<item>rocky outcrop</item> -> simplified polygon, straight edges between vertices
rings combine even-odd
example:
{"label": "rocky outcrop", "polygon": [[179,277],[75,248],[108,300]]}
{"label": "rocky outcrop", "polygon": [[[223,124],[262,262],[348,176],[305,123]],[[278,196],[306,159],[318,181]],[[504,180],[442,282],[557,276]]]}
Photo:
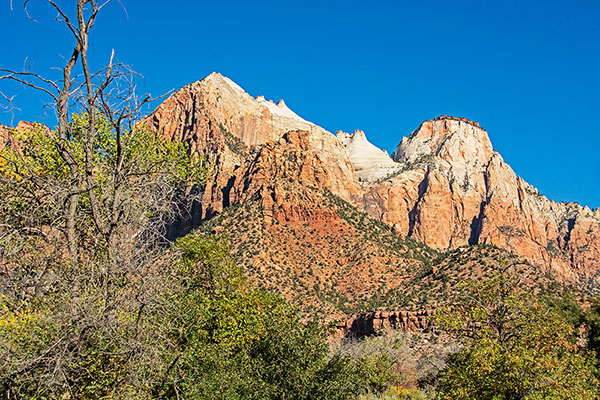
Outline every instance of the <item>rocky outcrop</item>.
{"label": "rocky outcrop", "polygon": [[276,142],[287,132],[294,130],[302,130],[308,132],[306,137],[312,151],[317,152],[331,176],[327,188],[346,200],[355,199],[358,195],[359,187],[355,172],[345,148],[333,135],[322,128],[303,119],[289,109],[283,100],[277,103],[267,100],[262,96],[252,97],[231,80],[216,72],[203,79],[183,87],[168,98],[144,120],[144,123],[159,131],[166,139],[187,142],[193,153],[206,158],[213,169],[213,178],[206,188],[202,203],[193,218],[201,220],[222,211],[230,202],[226,194],[230,189],[233,172],[242,165],[255,149],[269,142]]}
{"label": "rocky outcrop", "polygon": [[[189,143],[192,152],[207,159],[213,169],[213,178],[204,191],[202,202],[194,213],[194,225],[222,211],[226,207],[258,192],[274,218],[310,218],[311,213],[289,199],[282,188],[292,185],[299,191],[306,185],[328,190],[387,224],[398,234],[411,237],[438,249],[450,249],[469,244],[493,244],[523,256],[542,269],[566,280],[596,287],[600,265],[600,213],[578,205],[550,201],[518,176],[493,148],[487,133],[478,123],[462,118],[443,116],[424,122],[412,134],[401,141],[392,157],[368,142],[364,132],[338,133],[337,137],[298,116],[281,101],[276,104],[260,96],[254,98],[228,78],[214,72],[202,80],[186,86],[172,95],[144,121],[166,138]],[[285,162],[285,157],[291,157],[301,163]]]}
{"label": "rocky outcrop", "polygon": [[[338,165],[327,166],[319,154],[312,148],[309,131],[292,131],[285,134],[277,141],[270,142],[259,148],[250,156],[246,163],[238,168],[230,179],[229,187],[224,189],[224,196],[230,203],[241,203],[252,198],[258,198],[267,215],[281,222],[288,221],[312,221],[330,218],[333,212],[317,205],[323,202],[314,195],[325,189],[332,191],[338,190],[339,176],[343,175],[342,166]],[[318,190],[305,190],[309,188]]]}
{"label": "rocky outcrop", "polygon": [[368,141],[364,132],[359,129],[350,134],[342,131],[338,131],[336,136],[345,146],[350,156],[350,159],[355,169],[360,180],[367,182],[374,181],[388,176],[401,169],[401,165],[393,161],[385,150],[379,149]]}
{"label": "rocky outcrop", "polygon": [[396,330],[413,333],[426,331],[430,326],[429,318],[433,315],[433,311],[429,310],[419,311],[396,311],[377,310],[351,316],[343,323],[337,325],[337,333],[336,337],[340,338],[347,337],[358,338],[366,336],[377,335],[390,330]]}
{"label": "rocky outcrop", "polygon": [[394,228],[400,234],[407,235],[438,249],[454,248],[467,244],[493,244],[523,256],[533,263],[561,278],[587,284],[595,281],[600,267],[599,255],[600,213],[573,203],[559,203],[550,201],[518,176],[493,148],[486,132],[477,123],[461,118],[443,116],[424,123],[408,137],[404,138],[398,146],[394,161],[404,166],[402,170],[379,183],[365,185],[365,193],[361,206],[369,212]]}

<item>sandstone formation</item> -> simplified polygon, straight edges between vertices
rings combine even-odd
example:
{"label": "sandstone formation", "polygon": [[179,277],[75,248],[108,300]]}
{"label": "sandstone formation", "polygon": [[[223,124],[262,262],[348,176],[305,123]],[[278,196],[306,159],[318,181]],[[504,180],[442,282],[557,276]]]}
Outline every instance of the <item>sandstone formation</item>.
{"label": "sandstone formation", "polygon": [[386,177],[395,172],[401,169],[401,165],[393,161],[385,150],[379,149],[368,141],[364,132],[358,129],[354,133],[350,134],[339,130],[336,137],[344,144],[350,155],[350,159],[357,173],[357,175],[361,181],[374,181]]}
{"label": "sandstone formation", "polygon": [[188,142],[194,153],[207,158],[214,170],[214,178],[207,186],[191,226],[196,226],[225,208],[257,194],[274,219],[311,218],[315,211],[305,210],[289,196],[290,188],[302,192],[302,185],[330,191],[388,225],[399,235],[413,238],[437,249],[453,249],[464,245],[493,244],[525,257],[539,268],[565,280],[597,288],[597,275],[600,270],[600,212],[572,203],[558,203],[549,200],[518,176],[493,148],[486,131],[475,122],[462,118],[442,116],[424,123],[408,137],[402,139],[392,159],[386,153],[368,142],[363,132],[332,134],[298,116],[281,101],[276,104],[261,97],[254,98],[225,76],[214,73],[202,80],[186,86],[170,96],[144,121],[168,139]]}
{"label": "sandstone formation", "polygon": [[533,187],[519,177],[493,148],[486,132],[476,123],[465,119],[443,116],[424,123],[398,145],[395,161],[403,165],[403,170],[380,183],[366,184],[362,207],[391,226],[401,234],[407,235],[438,249],[454,248],[468,244],[493,244],[525,257],[534,264],[564,279],[592,285],[600,268],[600,212],[572,203],[559,203],[548,200]]}
{"label": "sandstone formation", "polygon": [[351,316],[343,323],[337,325],[338,332],[336,336],[340,337],[353,337],[357,338],[374,335],[378,335],[390,330],[396,330],[413,333],[426,331],[430,327],[429,318],[435,313],[431,310],[417,311],[397,311],[375,310],[363,314]]}
{"label": "sandstone formation", "polygon": [[207,159],[214,169],[214,179],[206,190],[197,218],[204,219],[220,211],[230,203],[224,195],[224,188],[231,184],[230,179],[235,169],[242,165],[253,149],[270,141],[277,141],[287,132],[293,130],[303,130],[309,133],[307,137],[311,147],[336,179],[330,179],[328,189],[349,201],[358,195],[359,186],[354,170],[344,146],[330,133],[318,126],[303,119],[290,110],[282,100],[276,104],[260,96],[253,98],[234,82],[218,73],[213,73],[203,79],[187,85],[170,96],[143,121],[152,128],[158,130],[166,139],[188,142],[193,152]]}
{"label": "sandstone formation", "polygon": [[313,191],[304,190],[308,187],[313,187],[320,190],[324,189],[335,190],[339,181],[338,177],[344,175],[343,166],[336,164],[327,166],[311,146],[310,135],[309,131],[290,131],[282,136],[278,141],[268,143],[258,149],[249,158],[245,164],[238,168],[230,179],[230,186],[223,191],[224,196],[230,203],[239,203],[254,197],[259,199],[262,207],[269,215],[280,222],[289,221],[314,221],[320,213],[331,214],[333,212],[314,205],[321,203],[315,198],[311,198]]}

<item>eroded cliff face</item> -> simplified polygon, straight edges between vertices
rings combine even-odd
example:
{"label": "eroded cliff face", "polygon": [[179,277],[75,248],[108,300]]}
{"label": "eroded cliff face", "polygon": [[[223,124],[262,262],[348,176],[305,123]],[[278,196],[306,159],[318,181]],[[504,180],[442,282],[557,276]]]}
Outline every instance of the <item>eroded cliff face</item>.
{"label": "eroded cliff face", "polygon": [[443,116],[424,123],[398,145],[395,161],[404,166],[400,171],[379,182],[366,184],[362,207],[394,228],[400,234],[410,236],[438,249],[454,248],[467,244],[493,244],[524,256],[533,263],[561,278],[582,283],[593,282],[600,267],[599,254],[600,213],[573,203],[559,203],[548,200],[533,187],[519,177],[493,148],[486,132],[475,122],[453,117]]}
{"label": "eroded cliff face", "polygon": [[430,328],[430,317],[436,313],[432,310],[414,311],[397,311],[375,310],[369,312],[351,316],[343,323],[337,325],[336,337],[341,339],[345,337],[358,338],[375,335],[380,335],[387,331],[394,330],[413,333],[419,332],[423,332]]}
{"label": "eroded cliff face", "polygon": [[[549,200],[518,176],[493,148],[487,133],[478,123],[461,118],[444,116],[425,122],[399,145],[393,157],[369,143],[361,130],[350,134],[339,132],[337,137],[298,116],[281,101],[276,104],[259,96],[254,98],[225,76],[214,73],[202,80],[186,86],[169,97],[144,121],[168,139],[189,142],[193,152],[208,159],[214,170],[214,177],[205,190],[201,204],[195,215],[196,224],[258,192],[265,206],[277,220],[293,216],[311,215],[312,211],[303,209],[283,189],[286,183],[293,183],[297,190],[306,185],[334,193],[388,225],[399,235],[411,237],[437,249],[450,249],[469,244],[493,244],[524,256],[534,264],[562,279],[593,286],[600,267],[600,212],[571,203],[557,203]],[[285,157],[295,157],[300,163],[285,163]]]}
{"label": "eroded cliff face", "polygon": [[231,80],[216,72],[203,79],[183,87],[168,98],[144,120],[144,123],[157,130],[168,140],[188,142],[193,153],[206,158],[212,167],[214,177],[205,191],[198,217],[203,219],[222,211],[230,202],[226,195],[230,189],[233,172],[239,167],[261,146],[268,142],[277,142],[287,132],[294,130],[307,131],[306,138],[312,151],[318,152],[320,158],[333,178],[328,180],[327,188],[346,200],[356,199],[359,191],[358,181],[348,154],[343,145],[333,135],[322,128],[301,118],[287,107],[282,99],[277,104],[267,100],[262,96],[252,97]]}
{"label": "eroded cliff face", "polygon": [[231,203],[240,203],[253,198],[258,199],[267,216],[281,222],[310,222],[333,219],[333,212],[322,205],[320,193],[323,189],[331,190],[339,183],[338,176],[343,175],[342,166],[334,164],[327,166],[320,156],[311,146],[309,131],[290,131],[282,136],[279,140],[270,142],[256,149],[246,162],[236,170],[230,180],[230,187],[226,190],[225,195]]}

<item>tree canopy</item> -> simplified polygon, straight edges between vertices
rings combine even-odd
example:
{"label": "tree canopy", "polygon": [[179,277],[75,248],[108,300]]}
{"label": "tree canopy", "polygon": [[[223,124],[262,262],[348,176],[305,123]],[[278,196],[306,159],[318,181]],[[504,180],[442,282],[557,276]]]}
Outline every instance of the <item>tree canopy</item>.
{"label": "tree canopy", "polygon": [[451,357],[447,368],[440,375],[439,392],[441,399],[479,399],[501,400],[524,399],[594,399],[598,389],[598,383],[594,376],[592,354],[577,346],[573,340],[573,327],[558,310],[541,301],[538,296],[524,288],[521,282],[522,276],[513,272],[509,266],[483,283],[465,283],[465,292],[462,302],[439,312],[435,321],[439,327],[462,341],[464,348]]}

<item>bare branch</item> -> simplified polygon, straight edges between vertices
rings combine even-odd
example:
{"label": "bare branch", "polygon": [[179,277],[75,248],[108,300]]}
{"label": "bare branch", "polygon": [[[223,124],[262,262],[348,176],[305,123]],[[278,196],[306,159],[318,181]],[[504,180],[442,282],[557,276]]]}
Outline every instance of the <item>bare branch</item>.
{"label": "bare branch", "polygon": [[126,9],[121,0],[117,0],[119,4],[120,4],[124,11],[126,15],[126,17],[129,21],[129,17]]}
{"label": "bare branch", "polygon": [[27,7],[30,0],[25,0],[23,6],[25,12],[27,17],[33,22],[39,23],[40,22],[31,17],[30,13],[29,15],[28,7]]}
{"label": "bare branch", "polygon": [[53,81],[45,78],[39,74],[25,71],[23,72],[19,72],[12,70],[8,69],[0,68],[0,72],[9,73],[5,76],[0,76],[0,80],[5,78],[8,79],[14,75],[18,76],[29,77],[37,79],[51,86],[56,90],[59,91],[59,86]]}
{"label": "bare branch", "polygon": [[81,36],[76,27],[70,22],[69,18],[66,14],[54,1],[50,0],[46,0],[58,13],[62,19],[57,19],[57,21],[65,23],[75,37],[78,41],[81,41]]}
{"label": "bare branch", "polygon": [[7,79],[13,80],[35,89],[43,92],[47,94],[53,98],[54,99],[56,99],[56,97],[53,93],[46,89],[40,86],[34,84],[30,82],[23,79],[21,79],[13,75],[8,75],[0,77],[0,80]]}

